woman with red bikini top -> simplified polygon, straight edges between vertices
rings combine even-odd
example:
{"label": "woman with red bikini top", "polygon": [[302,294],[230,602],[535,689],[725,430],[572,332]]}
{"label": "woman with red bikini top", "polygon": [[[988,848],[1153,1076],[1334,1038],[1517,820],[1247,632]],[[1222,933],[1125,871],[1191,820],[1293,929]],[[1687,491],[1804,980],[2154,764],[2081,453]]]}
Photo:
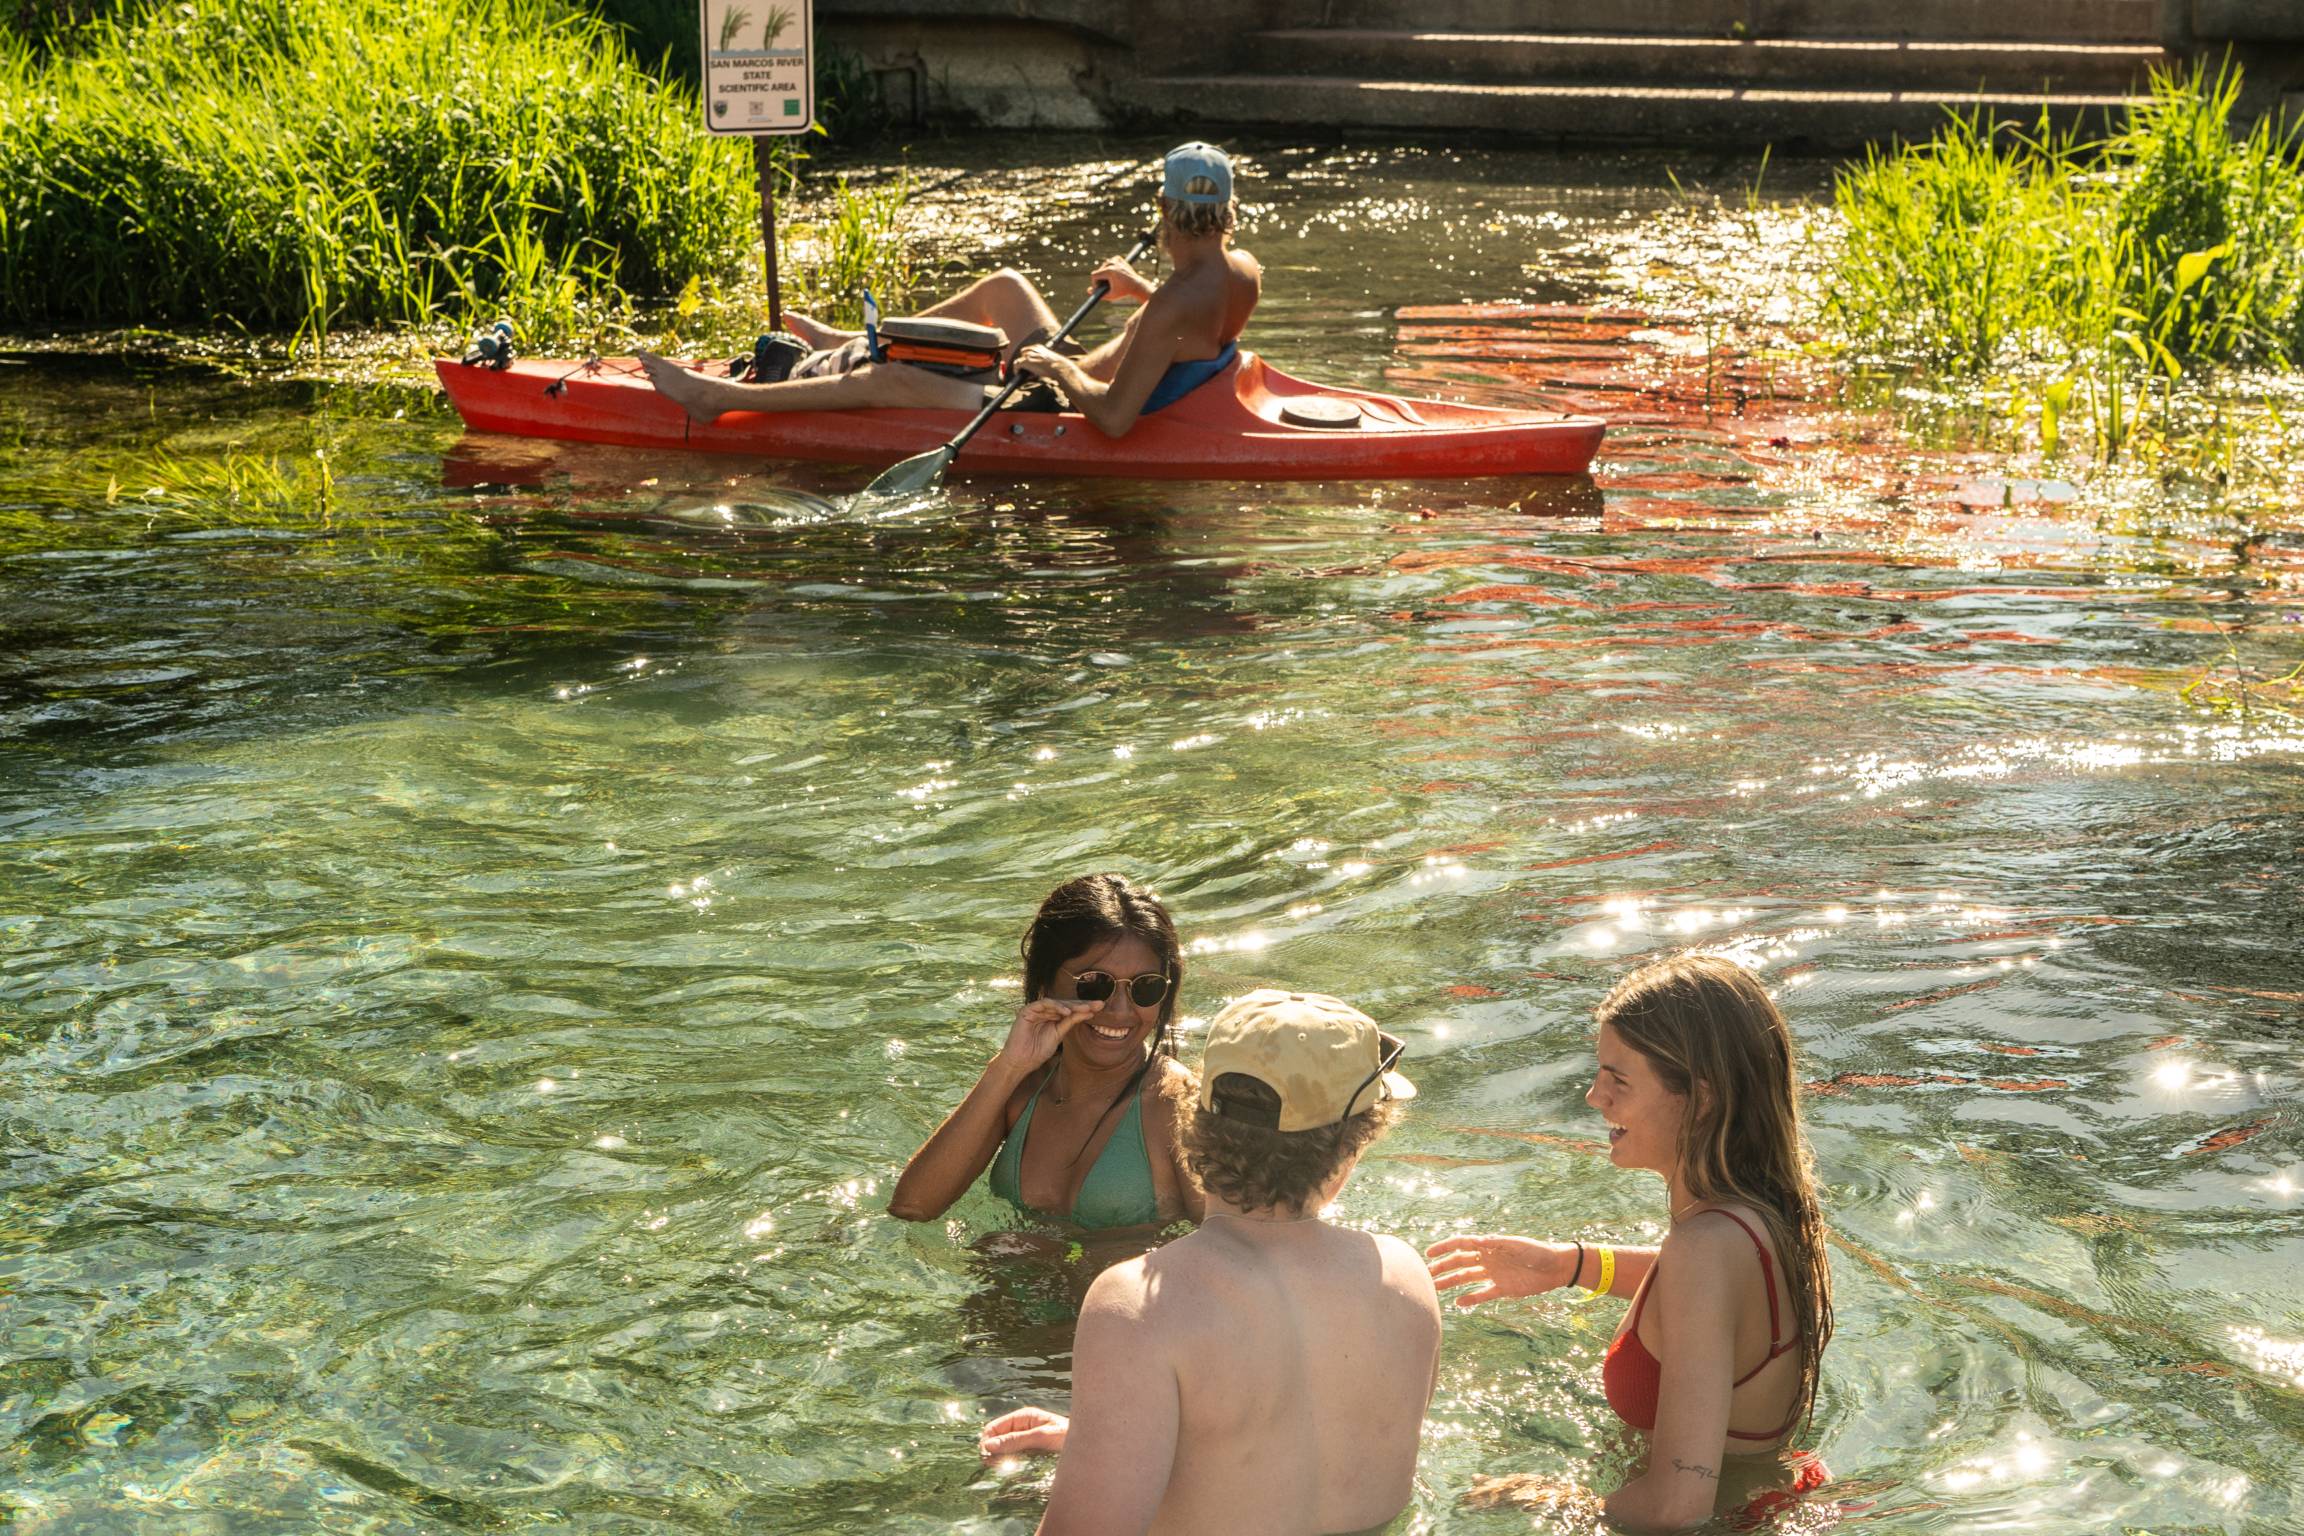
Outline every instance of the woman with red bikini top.
{"label": "woman with red bikini top", "polygon": [[[1573,1286],[1633,1298],[1601,1371],[1607,1401],[1621,1419],[1648,1438],[1644,1465],[1604,1501],[1610,1521],[1639,1530],[1676,1530],[1722,1515],[1747,1527],[1827,1480],[1815,1457],[1785,1450],[1786,1440],[1812,1410],[1821,1353],[1832,1332],[1830,1283],[1811,1157],[1798,1117],[1799,1082],[1789,1030],[1757,976],[1722,957],[1688,954],[1651,964],[1621,982],[1598,1009],[1597,1072],[1586,1100],[1606,1119],[1611,1163],[1664,1177],[1669,1225],[1660,1248],[1494,1235],[1447,1239],[1426,1250],[1440,1287],[1478,1286],[1456,1298],[1460,1307]],[[1578,1500],[1547,1479],[1537,1499],[1516,1488],[1475,1490],[1500,1502],[1567,1504]]]}

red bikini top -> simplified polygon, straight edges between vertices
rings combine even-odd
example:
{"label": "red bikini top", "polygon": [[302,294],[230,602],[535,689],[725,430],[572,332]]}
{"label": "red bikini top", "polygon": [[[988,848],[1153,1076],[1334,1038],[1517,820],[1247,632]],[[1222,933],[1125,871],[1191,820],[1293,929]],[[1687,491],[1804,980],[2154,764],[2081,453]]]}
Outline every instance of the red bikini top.
{"label": "red bikini top", "polygon": [[[1640,1317],[1656,1275],[1653,1266],[1634,1301],[1630,1318],[1605,1355],[1602,1374],[1605,1395],[1610,1407],[1626,1423],[1645,1432],[1654,1430],[1662,1366],[1637,1336]],[[1740,1386],[1753,1379],[1770,1362],[1800,1345],[1797,1336],[1778,1341],[1780,1316],[1772,1263],[1766,1246],[1742,1218],[1727,1210],[1710,1209],[1695,1214],[1719,1214],[1735,1222],[1755,1245],[1768,1297],[1771,1348],[1765,1358],[1737,1379],[1731,1386]],[[1763,1441],[1776,1440],[1789,1433],[1798,1419],[1797,1413],[1775,1432],[1758,1433],[1727,1430],[1729,1438]]]}

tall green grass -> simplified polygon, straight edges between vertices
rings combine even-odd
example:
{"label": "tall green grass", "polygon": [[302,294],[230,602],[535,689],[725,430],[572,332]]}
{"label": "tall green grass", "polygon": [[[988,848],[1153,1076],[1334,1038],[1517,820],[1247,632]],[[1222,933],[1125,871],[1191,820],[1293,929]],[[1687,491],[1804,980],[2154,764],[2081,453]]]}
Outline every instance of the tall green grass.
{"label": "tall green grass", "polygon": [[636,69],[614,26],[558,0],[192,0],[99,18],[76,31],[69,46],[38,56],[27,39],[0,37],[0,321],[207,324],[299,333],[315,343],[340,328],[461,322],[510,313],[530,345],[595,336],[625,315],[631,301],[733,276],[758,240],[749,147],[703,134],[693,94]]}
{"label": "tall green grass", "polygon": [[916,273],[910,247],[900,231],[901,218],[913,194],[908,173],[874,185],[856,186],[843,174],[815,220],[796,224],[790,232],[792,247],[802,260],[795,262],[787,303],[815,318],[842,325],[861,325],[861,294],[868,289],[888,313],[900,313],[915,289]]}
{"label": "tall green grass", "polygon": [[1825,313],[1852,345],[1948,373],[2030,368],[2058,375],[2040,391],[2042,439],[2055,448],[2068,412],[2084,411],[2098,448],[2117,453],[2157,400],[2164,423],[2180,380],[2221,364],[2293,366],[2304,354],[2304,126],[2267,119],[2238,134],[2239,71],[2194,69],[2156,74],[2148,96],[2104,139],[2086,142],[2043,124],[2032,135],[2001,133],[1979,117],[1953,118],[1932,142],[1872,154],[1838,176],[1834,196],[1845,234],[1826,286]]}

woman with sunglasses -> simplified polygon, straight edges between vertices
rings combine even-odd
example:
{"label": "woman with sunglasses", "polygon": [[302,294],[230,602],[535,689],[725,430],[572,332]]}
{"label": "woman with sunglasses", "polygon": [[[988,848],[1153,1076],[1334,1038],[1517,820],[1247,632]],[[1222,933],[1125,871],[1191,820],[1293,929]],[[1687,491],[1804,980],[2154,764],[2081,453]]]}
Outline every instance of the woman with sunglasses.
{"label": "woman with sunglasses", "polygon": [[1068,881],[1049,894],[1022,940],[1024,1000],[1005,1043],[968,1095],[905,1166],[888,1209],[902,1220],[939,1218],[989,1167],[991,1190],[1021,1210],[1066,1219],[1086,1228],[1117,1228],[1202,1216],[1205,1198],[1182,1166],[1175,1106],[1190,1092],[1193,1076],[1176,1058],[1171,1022],[1184,966],[1172,919],[1159,901],[1116,874],[1097,874]]}

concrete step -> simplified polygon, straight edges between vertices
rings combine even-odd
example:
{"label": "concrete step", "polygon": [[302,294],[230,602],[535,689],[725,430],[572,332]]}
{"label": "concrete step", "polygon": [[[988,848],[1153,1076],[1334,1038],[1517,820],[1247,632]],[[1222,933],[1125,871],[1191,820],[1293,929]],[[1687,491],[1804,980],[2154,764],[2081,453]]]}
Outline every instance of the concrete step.
{"label": "concrete step", "polygon": [[1205,125],[1328,125],[1348,128],[1487,133],[1552,141],[1610,144],[1703,143],[1724,148],[1838,150],[1891,139],[1922,140],[1936,133],[1950,111],[1982,110],[1989,116],[2030,126],[2045,110],[2058,124],[2100,127],[2132,98],[2120,92],[1998,93],[1879,88],[1823,89],[1711,84],[1662,85],[1638,82],[1553,82],[1489,84],[1312,76],[1245,74],[1143,78],[1117,87],[1120,106],[1143,118]]}
{"label": "concrete step", "polygon": [[2122,92],[2141,85],[2151,66],[2168,62],[2170,56],[2157,45],[1947,42],[1876,39],[1767,39],[1747,41],[1576,33],[1459,33],[1326,28],[1260,32],[1248,39],[1238,61],[1246,72],[1474,83],[1662,82],[1672,84],[1773,84],[2015,93]]}
{"label": "concrete step", "polygon": [[1604,5],[1588,0],[1329,0],[1321,19],[1326,26],[1371,30],[1594,32],[1707,37],[1869,37],[1949,40],[2159,41],[2161,0],[1611,0]]}

